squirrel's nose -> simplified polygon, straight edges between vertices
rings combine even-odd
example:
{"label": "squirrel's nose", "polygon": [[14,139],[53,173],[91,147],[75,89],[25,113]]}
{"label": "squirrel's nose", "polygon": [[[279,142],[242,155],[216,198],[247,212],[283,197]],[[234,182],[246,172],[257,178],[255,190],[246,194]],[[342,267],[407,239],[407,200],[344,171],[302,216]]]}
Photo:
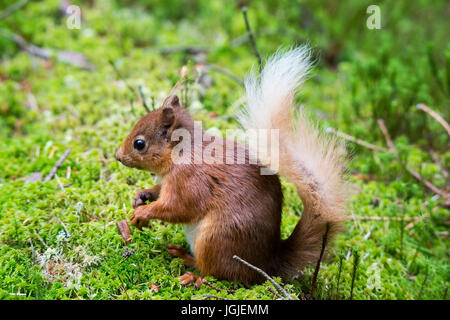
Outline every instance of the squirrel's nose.
{"label": "squirrel's nose", "polygon": [[116,160],[119,160],[117,161],[122,162],[121,158],[121,154],[120,149],[116,152],[115,156]]}

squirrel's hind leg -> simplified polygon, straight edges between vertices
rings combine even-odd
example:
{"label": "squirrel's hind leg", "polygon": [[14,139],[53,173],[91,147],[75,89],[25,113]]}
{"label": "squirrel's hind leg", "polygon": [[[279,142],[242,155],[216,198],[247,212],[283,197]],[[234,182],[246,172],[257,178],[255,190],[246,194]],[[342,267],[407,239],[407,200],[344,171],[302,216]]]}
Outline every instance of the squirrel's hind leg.
{"label": "squirrel's hind leg", "polygon": [[201,286],[206,280],[201,277],[202,276],[197,275],[192,272],[187,272],[183,275],[178,277],[178,278],[181,282],[181,285],[186,286],[187,286],[193,283],[195,288],[200,288]]}
{"label": "squirrel's hind leg", "polygon": [[168,252],[171,256],[179,258],[183,260],[185,265],[189,267],[196,267],[196,263],[195,258],[186,251],[183,247],[174,244],[171,244],[167,245]]}
{"label": "squirrel's hind leg", "polygon": [[[183,260],[185,265],[189,267],[196,267],[195,258],[191,255],[182,247],[178,245],[172,244],[167,245],[168,251],[171,256],[179,258]],[[181,281],[181,285],[186,286],[193,284],[195,288],[200,288],[204,281],[204,280],[201,276],[197,275],[192,272],[187,272],[177,278]]]}

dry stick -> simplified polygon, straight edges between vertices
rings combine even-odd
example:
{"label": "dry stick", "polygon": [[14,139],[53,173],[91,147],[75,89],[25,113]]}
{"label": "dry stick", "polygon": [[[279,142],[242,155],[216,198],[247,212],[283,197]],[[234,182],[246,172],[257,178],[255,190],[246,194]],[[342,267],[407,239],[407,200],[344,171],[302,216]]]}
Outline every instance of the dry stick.
{"label": "dry stick", "polygon": [[447,201],[450,196],[442,190],[441,190],[429,181],[421,177],[421,175],[417,172],[410,168],[406,166],[405,165],[406,170],[415,178],[422,183],[429,189],[433,191],[435,193],[441,196],[445,199],[446,199]]}
{"label": "dry stick", "polygon": [[[450,196],[438,188],[429,181],[423,178],[422,177],[419,173],[412,169],[408,167],[406,163],[403,163],[403,164],[406,170],[415,178],[424,185],[435,193],[441,196],[445,199],[446,199]],[[384,123],[383,119],[379,119],[378,124],[385,137],[387,144],[392,146],[389,151],[395,155],[401,164],[402,162],[396,149],[393,144],[388,131]]]}
{"label": "dry stick", "polygon": [[265,288],[272,293],[277,297],[283,300],[285,300],[287,299],[282,296],[275,290],[272,287],[268,286]]}
{"label": "dry stick", "polygon": [[[375,151],[391,152],[384,148],[379,147],[354,137],[341,132],[339,132],[331,128],[327,128],[326,133],[334,134],[342,138],[353,142]],[[422,178],[419,173],[410,168],[405,165],[405,169],[415,178],[420,182],[424,184],[430,190],[448,200],[449,195],[435,186],[429,181]]]}
{"label": "dry stick", "polygon": [[57,174],[54,175],[56,176],[54,176],[56,180],[59,185],[59,189],[63,190],[64,192],[64,186],[60,180]]}
{"label": "dry stick", "polygon": [[332,128],[327,128],[325,132],[336,135],[344,139],[355,143],[363,146],[372,150],[377,151],[387,152],[389,151],[385,148],[379,147],[375,145],[369,143],[365,141],[361,140],[349,135],[342,132],[337,131]]}
{"label": "dry stick", "polygon": [[20,49],[26,52],[31,55],[47,60],[49,60],[54,57],[57,61],[69,64],[87,70],[94,70],[95,66],[88,61],[85,56],[79,53],[71,51],[49,49],[41,48],[35,45],[28,43],[24,38],[17,34],[15,34],[6,29],[0,29],[1,33],[6,37],[18,45]]}
{"label": "dry stick", "polygon": [[316,285],[317,277],[320,268],[321,260],[322,260],[325,249],[327,242],[327,238],[330,227],[330,225],[327,221],[326,225],[326,229],[323,237],[321,250],[320,253],[319,258],[316,265],[312,280],[310,292],[310,296],[312,299],[314,291]]}
{"label": "dry stick", "polygon": [[4,19],[23,7],[28,4],[29,0],[22,0],[12,5],[0,13],[0,20]]}
{"label": "dry stick", "polygon": [[262,68],[262,60],[259,52],[257,48],[255,38],[249,23],[247,15],[247,7],[243,6],[241,10],[242,10],[243,15],[245,22],[246,27],[249,38],[252,45],[253,49],[255,55],[258,60],[259,66],[259,71],[261,74]]}
{"label": "dry stick", "polygon": [[230,294],[235,292],[235,290],[229,289],[231,290],[223,289],[219,288],[212,284],[212,283],[205,279],[202,279],[202,283],[206,285],[219,292],[224,291],[225,291]]}
{"label": "dry stick", "polygon": [[65,185],[56,187],[56,189],[62,189],[67,188],[73,185],[74,183],[75,182],[71,182]]}
{"label": "dry stick", "polygon": [[44,180],[44,182],[47,182],[51,180],[54,176],[59,168],[66,159],[70,152],[71,152],[71,148],[68,148],[64,153],[59,159],[52,169],[50,173],[48,174]]}
{"label": "dry stick", "polygon": [[145,101],[145,97],[142,90],[142,86],[139,85],[138,87],[138,91],[144,108],[145,108],[147,112],[150,112],[150,110],[147,105]]}
{"label": "dry stick", "polygon": [[442,167],[441,163],[440,163],[438,158],[435,153],[434,150],[430,149],[429,152],[432,158],[436,165],[440,170],[444,177],[447,178],[449,175],[448,171],[444,168]]}
{"label": "dry stick", "polygon": [[389,151],[396,153],[396,150],[393,143],[389,133],[383,119],[378,119],[378,121],[377,122],[384,136],[389,149]]}
{"label": "dry stick", "polygon": [[428,107],[424,104],[419,104],[418,103],[417,108],[427,113],[441,124],[450,136],[450,125],[437,113]]}
{"label": "dry stick", "polygon": [[234,259],[238,261],[259,273],[272,283],[279,291],[285,295],[285,299],[286,298],[290,300],[294,300],[283,287],[282,287],[276,282],[265,272],[259,268],[249,263],[238,256],[234,254],[233,259]]}

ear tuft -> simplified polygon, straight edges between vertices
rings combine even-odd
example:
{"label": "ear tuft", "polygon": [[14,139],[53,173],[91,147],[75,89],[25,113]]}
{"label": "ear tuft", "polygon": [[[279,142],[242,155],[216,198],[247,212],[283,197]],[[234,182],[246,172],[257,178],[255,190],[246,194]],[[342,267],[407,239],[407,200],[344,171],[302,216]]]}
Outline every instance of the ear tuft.
{"label": "ear tuft", "polygon": [[173,124],[175,116],[174,115],[174,111],[172,107],[170,106],[166,106],[168,107],[163,107],[161,117],[162,125],[165,127],[171,126]]}
{"label": "ear tuft", "polygon": [[176,94],[172,94],[168,96],[163,103],[163,107],[174,107],[174,108],[182,106],[180,104],[180,102],[178,97]]}

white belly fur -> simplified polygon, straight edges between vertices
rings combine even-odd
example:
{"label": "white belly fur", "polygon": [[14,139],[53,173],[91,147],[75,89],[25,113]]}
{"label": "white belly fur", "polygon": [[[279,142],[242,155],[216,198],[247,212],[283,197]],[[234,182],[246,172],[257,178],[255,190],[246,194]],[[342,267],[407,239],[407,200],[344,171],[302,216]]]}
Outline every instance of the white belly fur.
{"label": "white belly fur", "polygon": [[194,247],[194,245],[195,237],[198,226],[199,223],[195,223],[191,224],[184,224],[184,228],[185,236],[189,245],[191,253],[195,256]]}

